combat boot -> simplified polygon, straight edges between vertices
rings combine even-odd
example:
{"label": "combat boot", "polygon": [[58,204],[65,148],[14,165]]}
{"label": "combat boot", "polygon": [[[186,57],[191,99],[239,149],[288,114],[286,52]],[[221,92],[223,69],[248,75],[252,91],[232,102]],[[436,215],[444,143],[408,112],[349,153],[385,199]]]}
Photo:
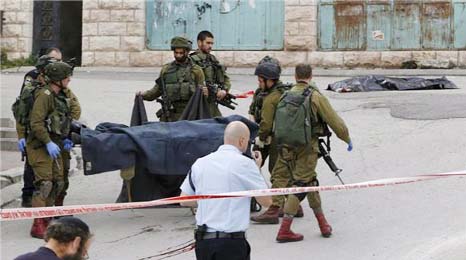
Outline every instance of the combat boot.
{"label": "combat boot", "polygon": [[63,206],[65,195],[63,194],[59,194],[61,195],[58,195],[55,199],[54,205],[57,206]]}
{"label": "combat boot", "polygon": [[279,207],[277,206],[273,206],[272,204],[263,214],[256,216],[252,216],[250,219],[255,222],[265,224],[278,224],[279,222]]}
{"label": "combat boot", "polygon": [[282,243],[291,242],[295,242],[303,240],[303,235],[299,234],[300,233],[295,233],[290,229],[293,219],[294,218],[290,217],[285,216],[282,220],[282,222],[276,238],[276,241]]}
{"label": "combat boot", "polygon": [[35,238],[43,239],[47,228],[47,224],[48,224],[47,220],[43,218],[35,218],[30,233],[31,236]]}
{"label": "combat boot", "polygon": [[[65,195],[63,194],[59,194],[61,195],[58,195],[55,199],[54,205],[57,206],[63,206],[64,202]],[[55,216],[54,219],[58,219],[62,217],[70,217],[74,215],[64,215],[62,216]]]}
{"label": "combat boot", "polygon": [[[293,217],[300,218],[304,217],[303,207],[302,209],[301,205],[300,204],[297,212],[297,214]],[[283,217],[284,216],[284,212],[283,208],[280,208],[279,213],[279,217]]]}
{"label": "combat boot", "polygon": [[332,228],[328,223],[323,213],[318,213],[316,214],[315,214],[322,236],[327,238],[331,236],[332,232]]}

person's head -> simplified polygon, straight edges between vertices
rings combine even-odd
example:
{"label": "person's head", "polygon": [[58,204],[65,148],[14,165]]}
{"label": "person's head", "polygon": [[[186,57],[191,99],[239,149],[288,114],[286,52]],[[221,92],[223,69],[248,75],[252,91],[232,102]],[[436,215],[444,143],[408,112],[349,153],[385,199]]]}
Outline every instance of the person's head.
{"label": "person's head", "polygon": [[55,47],[51,47],[46,50],[45,55],[58,61],[61,61],[62,59],[62,55],[61,51],[57,48]]}
{"label": "person's head", "polygon": [[246,152],[249,145],[250,133],[249,128],[243,122],[239,121],[235,121],[228,124],[224,132],[224,144],[232,145],[236,147],[242,152]]}
{"label": "person's head", "polygon": [[297,65],[295,69],[295,79],[297,82],[302,81],[309,83],[312,78],[312,69],[310,65],[308,64],[301,63]]}
{"label": "person's head", "polygon": [[204,53],[210,53],[212,50],[214,43],[214,37],[212,33],[208,31],[205,30],[200,32],[197,37],[197,42],[199,50],[200,50]]}
{"label": "person's head", "polygon": [[68,85],[71,80],[71,78],[73,71],[72,67],[68,64],[64,62],[58,61],[47,65],[45,68],[44,73],[46,77],[46,81],[59,87],[63,89],[68,87]]}
{"label": "person's head", "polygon": [[181,63],[185,62],[188,57],[189,52],[192,48],[192,42],[186,38],[180,36],[176,36],[171,39],[171,49],[174,53],[174,57],[176,61]]}
{"label": "person's head", "polygon": [[90,245],[92,235],[88,226],[88,225],[78,218],[72,217],[65,217],[52,221],[50,225],[47,228],[45,236],[46,246],[50,248],[63,260],[80,260],[86,258]]}
{"label": "person's head", "polygon": [[274,63],[269,62],[265,62],[263,63],[259,63],[255,70],[255,75],[259,77],[258,78],[259,87],[264,90],[271,88],[279,79],[281,70],[280,66]]}

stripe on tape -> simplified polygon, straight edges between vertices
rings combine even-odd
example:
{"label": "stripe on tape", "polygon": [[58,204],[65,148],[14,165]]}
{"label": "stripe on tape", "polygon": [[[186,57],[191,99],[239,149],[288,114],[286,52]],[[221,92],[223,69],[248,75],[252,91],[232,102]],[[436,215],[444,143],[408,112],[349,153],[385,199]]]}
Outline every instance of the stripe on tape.
{"label": "stripe on tape", "polygon": [[273,189],[255,190],[214,194],[177,197],[173,197],[150,201],[142,202],[115,203],[107,204],[78,205],[54,207],[26,208],[0,209],[1,221],[19,220],[69,215],[75,215],[111,211],[141,208],[159,206],[184,202],[201,200],[206,199],[231,198],[240,197],[248,197],[276,195],[283,195],[317,191],[329,191],[346,190],[368,188],[380,187],[392,185],[406,184],[416,182],[448,177],[461,176],[466,176],[466,171],[453,172],[430,174],[407,177],[389,178],[350,184],[343,185],[308,187],[279,188]]}

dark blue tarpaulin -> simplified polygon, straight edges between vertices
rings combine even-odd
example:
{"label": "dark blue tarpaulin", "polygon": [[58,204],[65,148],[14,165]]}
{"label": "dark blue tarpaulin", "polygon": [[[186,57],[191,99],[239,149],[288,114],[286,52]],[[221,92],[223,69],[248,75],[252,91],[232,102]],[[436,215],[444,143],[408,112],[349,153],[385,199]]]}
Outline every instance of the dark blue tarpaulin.
{"label": "dark blue tarpaulin", "polygon": [[139,168],[150,174],[169,175],[185,175],[195,160],[216,150],[223,142],[223,133],[227,124],[233,121],[241,121],[247,124],[251,132],[251,141],[256,135],[259,128],[256,124],[239,115],[234,115],[227,117],[222,117],[192,121],[162,122],[150,122],[140,126],[129,127],[124,125],[111,123],[101,123],[93,130],[84,127],[81,131],[82,153],[85,164],[85,174],[88,175],[127,168],[136,165],[136,160]]}

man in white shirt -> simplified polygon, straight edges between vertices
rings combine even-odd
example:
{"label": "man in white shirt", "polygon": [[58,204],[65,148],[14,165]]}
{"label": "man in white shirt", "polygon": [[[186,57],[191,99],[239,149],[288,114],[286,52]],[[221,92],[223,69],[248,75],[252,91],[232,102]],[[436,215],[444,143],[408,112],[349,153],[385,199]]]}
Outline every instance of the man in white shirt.
{"label": "man in white shirt", "polygon": [[[239,120],[227,125],[224,135],[224,143],[217,151],[199,159],[194,163],[188,175],[181,186],[182,195],[191,195],[212,194],[239,191],[262,189],[268,188],[266,183],[259,170],[262,160],[259,152],[254,152],[254,160],[244,155],[248,147],[250,136],[249,128]],[[196,233],[196,260],[212,260],[217,259],[228,260],[232,259],[239,260],[250,259],[250,247],[244,234],[249,225],[250,211],[250,198],[231,198],[227,199],[218,199],[202,200],[198,202],[198,209],[196,215],[197,228]],[[272,201],[270,196],[256,197],[256,201],[265,207],[271,206]],[[188,202],[181,205],[194,207],[196,203]]]}

